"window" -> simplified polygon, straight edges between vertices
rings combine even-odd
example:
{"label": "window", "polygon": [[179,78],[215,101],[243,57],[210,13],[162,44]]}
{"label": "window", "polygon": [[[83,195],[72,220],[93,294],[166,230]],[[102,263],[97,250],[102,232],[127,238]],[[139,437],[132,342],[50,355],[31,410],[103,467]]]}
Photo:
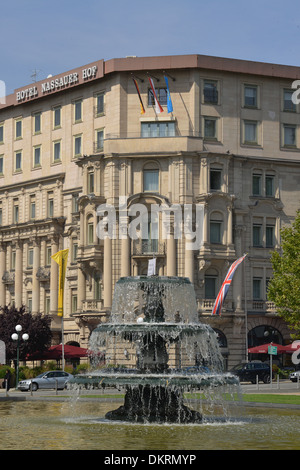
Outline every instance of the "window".
{"label": "window", "polygon": [[77,294],[76,294],[72,292],[71,299],[71,305],[72,313],[78,312],[77,311]]}
{"label": "window", "polygon": [[29,313],[33,312],[32,311],[32,293],[30,290],[27,295],[27,308]]}
{"label": "window", "polygon": [[283,90],[283,111],[294,112],[296,112],[296,106],[293,102],[292,100],[293,90],[288,89],[284,89],[286,90]]}
{"label": "window", "polygon": [[53,217],[54,215],[54,205],[53,192],[49,192],[48,194],[47,207],[47,217]]}
{"label": "window", "polygon": [[274,179],[275,179],[273,175],[266,175],[265,180],[265,186],[266,196],[269,197],[273,197],[275,193],[274,183]]}
{"label": "window", "polygon": [[210,190],[216,191],[217,190],[221,190],[221,179],[222,173],[220,169],[216,169],[212,168],[210,170]]}
{"label": "window", "polygon": [[45,255],[46,261],[46,266],[50,266],[51,264],[51,258],[52,252],[51,245],[47,245],[46,248],[46,257]]}
{"label": "window", "polygon": [[221,242],[221,222],[219,221],[215,221],[211,220],[210,223],[210,243],[216,244],[220,244]]}
{"label": "window", "polygon": [[41,132],[41,113],[36,113],[34,116],[34,133],[37,134]]}
{"label": "window", "polygon": [[98,116],[104,114],[104,94],[103,92],[96,95],[96,116]]}
{"label": "window", "polygon": [[88,170],[87,179],[87,184],[88,194],[94,193],[94,170],[93,168],[89,168]]}
{"label": "window", "polygon": [[0,155],[0,176],[4,174],[4,155],[2,155],[4,154]]}
{"label": "window", "polygon": [[252,193],[254,196],[258,196],[261,195],[261,191],[262,175],[260,174],[253,174],[252,179]]}
{"label": "window", "polygon": [[78,249],[78,244],[77,240],[72,240],[72,258],[71,256],[72,263],[75,263],[77,259]]}
{"label": "window", "polygon": [[4,124],[0,124],[0,143],[1,145],[4,141]]}
{"label": "window", "polygon": [[30,199],[30,219],[35,219],[36,215],[36,205],[35,196],[31,196]]}
{"label": "window", "polygon": [[164,137],[175,136],[175,123],[174,121],[170,121],[162,122],[164,121],[160,121],[156,122],[142,122],[141,125],[141,136],[144,137]]}
{"label": "window", "polygon": [[3,209],[1,204],[0,206],[0,226],[2,225],[3,213]]}
{"label": "window", "polygon": [[22,137],[22,120],[20,119],[18,120],[16,120],[15,125],[15,138],[17,139],[21,139]]}
{"label": "window", "polygon": [[45,313],[46,315],[50,313],[50,294],[48,293],[46,293],[45,299],[45,303],[44,307]]}
{"label": "window", "polygon": [[82,136],[80,135],[78,135],[74,137],[74,156],[80,156],[82,153]]}
{"label": "window", "polygon": [[296,147],[296,126],[294,125],[284,125],[283,128],[283,140],[284,146],[289,147]]}
{"label": "window", "polygon": [[256,247],[261,247],[262,245],[262,225],[260,224],[254,224],[253,227],[253,246]]}
{"label": "window", "polygon": [[75,123],[78,122],[82,121],[82,100],[79,100],[74,103],[74,117]]}
{"label": "window", "polygon": [[217,119],[215,118],[204,118],[204,138],[207,139],[217,139]]}
{"label": "window", "polygon": [[72,212],[73,212],[77,213],[79,211],[78,202],[79,194],[77,193],[72,195]]}
{"label": "window", "polygon": [[58,106],[53,109],[53,114],[54,128],[58,128],[61,127],[61,106]]}
{"label": "window", "polygon": [[[156,88],[155,91],[157,98],[161,106],[167,106],[167,88]],[[155,102],[153,92],[151,88],[149,88],[148,91],[148,106],[154,106],[155,104]]]}
{"label": "window", "polygon": [[53,158],[54,162],[59,162],[61,159],[61,141],[55,141],[53,145]]}
{"label": "window", "polygon": [[104,131],[103,129],[99,129],[97,130],[96,131],[96,140],[95,151],[101,151],[103,150],[104,136]]}
{"label": "window", "polygon": [[34,163],[33,161],[34,168],[40,167],[41,165],[41,146],[38,146],[34,147]]}
{"label": "window", "polygon": [[11,269],[14,270],[15,270],[16,264],[16,251],[14,248],[11,253]]}
{"label": "window", "polygon": [[15,155],[15,171],[18,172],[22,171],[22,153],[21,151],[17,151]]}
{"label": "window", "polygon": [[260,278],[253,278],[253,299],[260,300],[262,299],[261,287],[262,283],[262,279]]}
{"label": "window", "polygon": [[244,143],[247,144],[257,144],[257,122],[255,121],[244,121]]}
{"label": "window", "polygon": [[28,258],[27,263],[28,261],[28,267],[32,267],[33,265],[33,260],[34,252],[33,248],[29,248],[28,251]]}
{"label": "window", "polygon": [[271,225],[267,225],[266,228],[266,247],[270,247],[268,248],[274,247],[275,243],[275,226]]}
{"label": "window", "polygon": [[244,106],[246,107],[257,108],[258,104],[257,97],[257,86],[247,85],[245,85],[244,88]]}
{"label": "window", "polygon": [[18,223],[19,221],[19,204],[18,200],[14,200],[13,207],[13,223]]}
{"label": "window", "polygon": [[216,276],[206,275],[205,278],[205,299],[215,299],[216,295]]}
{"label": "window", "polygon": [[87,226],[87,241],[88,245],[89,245],[94,243],[94,224],[92,220],[91,222],[91,218],[89,218]]}
{"label": "window", "polygon": [[217,81],[209,80],[204,80],[203,95],[203,99],[204,103],[214,104],[218,104],[218,89],[217,85],[218,85]]}
{"label": "window", "polygon": [[148,170],[144,170],[143,174],[144,184],[144,191],[158,192],[159,190],[159,171],[156,169],[150,170],[152,169]]}

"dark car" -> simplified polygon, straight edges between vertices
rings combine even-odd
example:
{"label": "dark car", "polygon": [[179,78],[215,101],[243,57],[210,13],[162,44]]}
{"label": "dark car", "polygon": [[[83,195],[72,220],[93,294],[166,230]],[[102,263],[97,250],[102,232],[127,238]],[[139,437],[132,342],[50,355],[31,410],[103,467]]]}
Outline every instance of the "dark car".
{"label": "dark car", "polygon": [[235,375],[238,376],[240,381],[255,383],[257,380],[266,383],[270,383],[270,365],[263,363],[251,362],[243,364],[239,364],[233,368],[230,372]]}

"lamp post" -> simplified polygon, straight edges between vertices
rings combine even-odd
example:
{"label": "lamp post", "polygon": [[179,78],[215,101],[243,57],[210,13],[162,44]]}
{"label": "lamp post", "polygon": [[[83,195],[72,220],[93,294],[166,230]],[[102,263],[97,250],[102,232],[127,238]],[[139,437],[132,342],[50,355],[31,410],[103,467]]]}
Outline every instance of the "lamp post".
{"label": "lamp post", "polygon": [[[19,348],[20,338],[20,334],[22,330],[22,326],[21,325],[17,325],[15,328],[16,332],[11,335],[11,338],[15,341],[17,341],[17,359],[16,378],[16,389],[18,388],[19,376]],[[29,335],[26,333],[25,332],[22,336],[22,338],[25,342],[26,341],[29,339]]]}

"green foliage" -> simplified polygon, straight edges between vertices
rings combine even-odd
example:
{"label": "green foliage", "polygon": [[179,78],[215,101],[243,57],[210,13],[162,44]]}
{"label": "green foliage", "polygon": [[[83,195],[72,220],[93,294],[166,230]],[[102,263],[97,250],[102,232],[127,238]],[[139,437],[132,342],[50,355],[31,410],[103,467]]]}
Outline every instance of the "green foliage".
{"label": "green foliage", "polygon": [[15,370],[12,368],[6,365],[0,365],[0,379],[3,379],[5,375],[7,369],[9,369],[12,375],[12,377],[15,373]]}
{"label": "green foliage", "polygon": [[268,298],[275,303],[279,315],[283,317],[291,329],[294,330],[294,334],[291,335],[293,339],[300,339],[300,212],[299,210],[293,223],[290,227],[286,227],[281,230],[281,253],[276,251],[271,254],[271,261],[273,268],[273,277],[268,286]]}

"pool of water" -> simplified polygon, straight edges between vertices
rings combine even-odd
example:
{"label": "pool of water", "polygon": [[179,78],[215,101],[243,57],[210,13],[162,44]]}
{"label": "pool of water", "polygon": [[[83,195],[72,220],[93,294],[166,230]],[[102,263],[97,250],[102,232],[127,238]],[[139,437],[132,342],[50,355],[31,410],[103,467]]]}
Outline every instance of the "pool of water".
{"label": "pool of water", "polygon": [[196,425],[168,425],[126,424],[107,421],[103,418],[106,412],[114,408],[113,404],[99,401],[88,402],[79,400],[75,403],[71,401],[63,402],[46,401],[4,402],[0,403],[0,450],[148,450],[248,450],[300,450],[300,410],[243,408],[243,416],[227,422],[219,419]]}

